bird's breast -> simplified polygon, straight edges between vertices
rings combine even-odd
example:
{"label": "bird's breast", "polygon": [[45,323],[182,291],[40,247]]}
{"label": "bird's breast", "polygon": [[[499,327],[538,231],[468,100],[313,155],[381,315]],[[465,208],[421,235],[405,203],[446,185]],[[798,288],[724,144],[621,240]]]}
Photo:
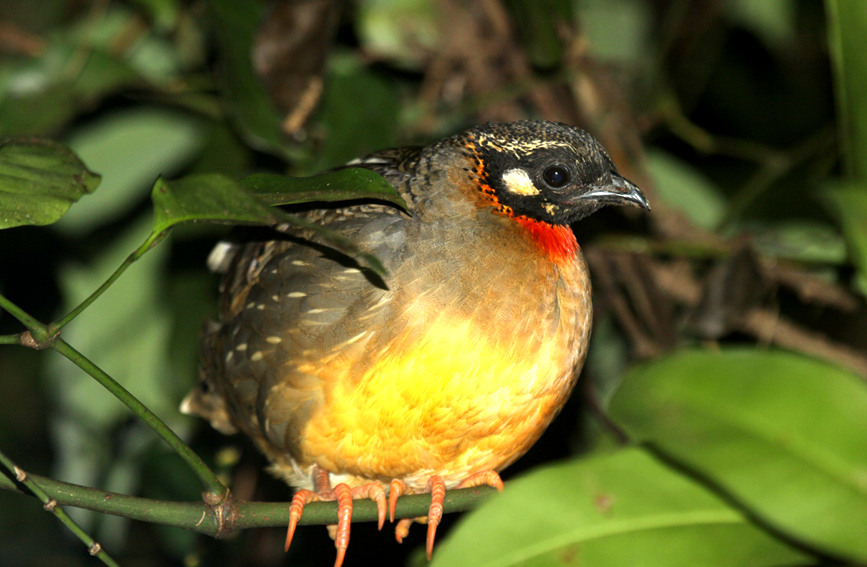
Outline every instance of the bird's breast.
{"label": "bird's breast", "polygon": [[434,245],[435,239],[416,238],[411,241],[428,243],[394,271],[389,298],[393,320],[365,338],[365,360],[350,365],[337,360],[329,367],[321,367],[324,401],[304,428],[302,449],[306,462],[362,479],[402,478],[422,490],[429,474],[441,474],[453,485],[473,472],[502,469],[529,449],[566,401],[585,355],[590,326],[591,310],[588,275],[581,256],[555,264],[532,248],[533,242],[504,242],[502,237],[479,243],[480,235],[466,234],[473,244],[447,246],[448,255]]}

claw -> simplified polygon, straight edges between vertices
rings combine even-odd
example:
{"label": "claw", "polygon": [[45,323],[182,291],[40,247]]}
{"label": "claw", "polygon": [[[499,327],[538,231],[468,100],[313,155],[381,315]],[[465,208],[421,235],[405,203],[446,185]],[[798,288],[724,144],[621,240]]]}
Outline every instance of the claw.
{"label": "claw", "polygon": [[377,482],[364,485],[352,490],[352,498],[367,498],[376,502],[378,515],[378,529],[381,530],[384,524],[386,512],[386,498],[384,490],[380,483]]}
{"label": "claw", "polygon": [[429,561],[432,557],[433,549],[437,527],[441,520],[443,515],[443,507],[446,490],[445,484],[442,477],[433,474],[428,481],[426,491],[430,491],[431,495],[431,502],[428,515],[428,525],[426,545],[426,554]]}
{"label": "claw", "polygon": [[304,507],[309,503],[313,501],[319,500],[319,496],[315,493],[309,490],[299,490],[294,496],[290,508],[290,518],[284,547],[284,551],[288,552],[298,523],[302,516]]}
{"label": "claw", "polygon": [[335,546],[337,549],[337,556],[334,567],[341,567],[349,543],[352,511],[353,505],[352,492],[348,485],[341,483],[334,487],[333,492],[336,497],[338,505],[338,520],[335,538]]}
{"label": "claw", "polygon": [[388,499],[389,516],[390,522],[394,523],[394,518],[396,506],[399,497],[409,492],[405,483],[397,478],[391,481]]}
{"label": "claw", "polygon": [[498,473],[493,470],[488,470],[471,475],[462,481],[457,488],[465,488],[483,486],[490,486],[497,489],[500,493],[504,490],[504,484]]}

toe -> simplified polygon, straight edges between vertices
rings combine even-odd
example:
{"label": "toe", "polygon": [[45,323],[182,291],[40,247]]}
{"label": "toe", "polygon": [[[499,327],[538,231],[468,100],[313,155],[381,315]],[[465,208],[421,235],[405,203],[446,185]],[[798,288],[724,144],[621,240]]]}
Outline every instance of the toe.
{"label": "toe", "polygon": [[303,510],[307,503],[320,499],[317,494],[308,490],[299,490],[294,496],[290,508],[290,518],[286,538],[284,545],[284,551],[288,551],[292,542],[297,525],[303,514]]}

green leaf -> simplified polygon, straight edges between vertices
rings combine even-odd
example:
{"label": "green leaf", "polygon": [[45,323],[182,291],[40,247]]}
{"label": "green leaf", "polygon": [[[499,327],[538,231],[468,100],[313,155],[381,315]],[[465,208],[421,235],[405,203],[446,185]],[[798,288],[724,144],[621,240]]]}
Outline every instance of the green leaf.
{"label": "green leaf", "polygon": [[185,177],[179,180],[170,182],[160,179],[155,183],[151,194],[154,207],[154,234],[159,234],[180,223],[206,221],[239,224],[256,224],[273,225],[280,221],[276,212],[243,189],[238,182],[219,174],[199,174]]}
{"label": "green leaf", "polygon": [[650,47],[652,16],[648,5],[628,0],[582,0],[579,12],[582,32],[586,34],[590,52],[598,58],[615,61],[619,64],[637,66],[649,62],[647,54]]}
{"label": "green leaf", "polygon": [[395,80],[388,81],[370,70],[354,53],[336,52],[329,57],[325,82],[326,86],[316,118],[327,138],[327,142],[318,153],[316,161],[310,167],[310,172],[318,172],[353,159],[379,149],[393,146],[400,108]]}
{"label": "green leaf", "polygon": [[845,162],[850,175],[862,180],[867,179],[867,54],[863,42],[867,34],[867,13],[862,2],[847,0],[826,0],[829,46],[835,77],[838,121]]}
{"label": "green leaf", "polygon": [[422,69],[425,62],[437,49],[443,14],[439,6],[432,0],[368,0],[357,5],[356,28],[364,47],[365,51],[390,60],[402,67],[415,70]]}
{"label": "green leaf", "polygon": [[432,566],[463,566],[484,567],[580,565],[584,567],[685,566],[706,565],[725,566],[796,565],[805,562],[802,555],[749,522],[743,515],[697,483],[665,466],[643,450],[632,448],[609,454],[579,459],[544,468],[508,483],[504,493],[488,500],[480,507],[463,518],[451,535],[435,551]]}
{"label": "green leaf", "polygon": [[234,124],[247,142],[257,149],[281,156],[286,155],[285,140],[281,128],[281,118],[254,70],[251,55],[253,40],[263,16],[264,5],[256,2],[239,2],[235,0],[207,0],[213,36],[219,42],[222,73],[218,76],[229,107]]}
{"label": "green leaf", "polygon": [[763,40],[772,47],[784,48],[788,42],[796,38],[797,28],[797,4],[792,0],[763,0],[759,2],[752,0],[737,0],[726,3],[724,7],[728,17],[744,27],[751,29]]}
{"label": "green leaf", "polygon": [[156,107],[141,106],[127,110],[111,113],[91,122],[73,134],[69,140],[70,146],[92,167],[100,171],[104,177],[103,187],[100,193],[78,205],[58,224],[59,229],[76,234],[92,229],[100,223],[111,221],[141,202],[157,177],[170,175],[189,161],[203,147],[206,130],[201,120],[188,114]]}
{"label": "green leaf", "polygon": [[847,261],[846,243],[839,232],[832,225],[799,218],[798,220],[783,220],[772,222],[753,223],[742,226],[742,232],[748,233],[759,251],[769,257],[808,263],[839,265]]}
{"label": "green leaf", "polygon": [[0,140],[0,229],[24,225],[46,225],[57,221],[83,195],[93,192],[100,183],[100,176],[90,171],[72,151],[62,144],[45,139],[16,137]]}
{"label": "green leaf", "polygon": [[355,199],[372,199],[388,201],[406,210],[407,206],[405,202],[397,193],[392,185],[377,173],[366,169],[349,167],[310,177],[297,178],[274,174],[262,173],[253,174],[242,179],[241,184],[269,205],[280,205],[319,201],[331,202]]}
{"label": "green leaf", "polygon": [[696,473],[765,522],[790,537],[826,553],[863,562],[867,561],[867,539],[864,535],[867,524],[867,386],[862,379],[838,367],[786,352],[767,352],[743,349],[718,352],[685,351],[631,371],[614,397],[609,411],[634,439],[650,444],[671,459]]}
{"label": "green leaf", "polygon": [[826,206],[838,220],[847,239],[850,256],[857,270],[856,286],[863,295],[867,295],[867,221],[867,182],[863,181],[842,182],[831,188],[824,193]]}
{"label": "green leaf", "polygon": [[171,227],[184,222],[218,222],[222,223],[274,225],[284,223],[311,231],[324,243],[356,260],[360,266],[370,269],[383,278],[388,274],[384,266],[373,254],[366,253],[350,240],[336,232],[276,208],[269,207],[257,197],[242,187],[240,183],[220,174],[191,175],[171,183],[161,179],[155,183],[152,193],[155,215],[153,232],[137,254],[145,253]]}
{"label": "green leaf", "polygon": [[652,151],[648,153],[647,165],[661,198],[670,206],[679,210],[698,226],[707,230],[713,230],[717,228],[725,216],[728,206],[726,200],[712,182],[688,164],[664,152]]}

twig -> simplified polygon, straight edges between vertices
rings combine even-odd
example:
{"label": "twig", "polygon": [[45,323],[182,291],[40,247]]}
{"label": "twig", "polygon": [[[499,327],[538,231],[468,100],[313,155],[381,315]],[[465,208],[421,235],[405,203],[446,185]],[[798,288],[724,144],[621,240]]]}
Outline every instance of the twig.
{"label": "twig", "polygon": [[[59,506],[60,502],[48,494],[42,487],[40,482],[12,462],[5,454],[0,451],[0,463],[15,477],[15,481],[23,485],[36,497],[43,503],[43,508],[55,516],[75,535],[87,546],[90,554],[97,557],[104,563],[112,567],[118,567],[117,563],[111,558],[98,542],[91,537]],[[16,485],[4,476],[0,475],[0,479],[8,481],[12,486]],[[0,486],[4,486],[1,481]]]}

